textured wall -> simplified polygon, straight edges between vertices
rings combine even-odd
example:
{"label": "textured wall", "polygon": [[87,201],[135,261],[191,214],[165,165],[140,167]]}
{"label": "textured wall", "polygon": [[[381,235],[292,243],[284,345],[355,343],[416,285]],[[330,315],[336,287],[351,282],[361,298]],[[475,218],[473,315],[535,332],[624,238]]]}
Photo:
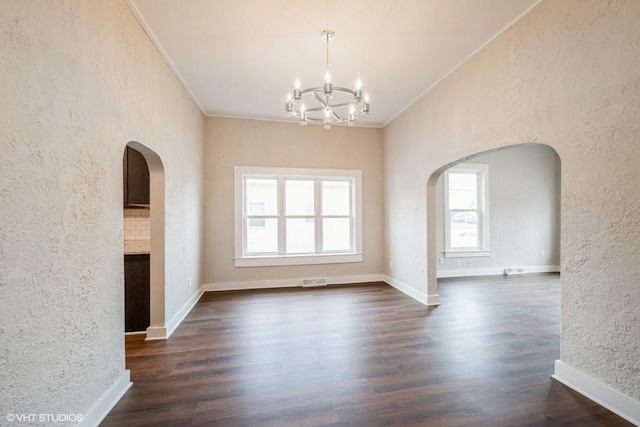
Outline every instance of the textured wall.
{"label": "textured wall", "polygon": [[[557,155],[550,147],[540,144],[524,144],[472,158],[471,162],[489,165],[488,199],[489,215],[489,243],[491,251],[491,257],[445,258],[444,252],[444,174],[439,177],[436,190],[437,244],[437,258],[444,258],[444,264],[437,263],[438,274],[445,273],[449,270],[492,269],[501,269],[505,267],[521,267],[560,266],[560,260],[560,162]],[[539,255],[542,249],[545,255]]]}
{"label": "textured wall", "polygon": [[[166,173],[167,281],[168,317],[194,293],[200,278],[202,154],[202,116],[154,48],[123,1],[44,1],[7,0],[0,2],[0,178],[0,409],[2,425],[5,413],[85,413],[124,373],[122,156],[126,142],[136,140],[160,154]],[[186,276],[193,277],[194,286],[188,290]]]}
{"label": "textured wall", "polygon": [[385,128],[386,235],[389,258],[395,260],[390,276],[419,289],[435,292],[435,253],[427,253],[427,245],[435,247],[435,236],[427,234],[427,211],[435,213],[434,198],[427,194],[427,181],[434,172],[445,165],[476,153],[519,143],[537,141],[552,146],[558,153],[562,163],[561,204],[562,320],[561,357],[564,362],[623,393],[640,401],[640,264],[637,257],[640,252],[640,149],[640,25],[640,1],[565,0],[543,2],[527,17],[498,38],[423,97]]}
{"label": "textured wall", "polygon": [[[217,118],[207,118],[205,128],[205,248],[204,252],[205,268],[205,283],[234,282],[290,279],[310,277],[362,275],[382,273],[383,245],[383,210],[382,129],[334,127],[330,130],[325,130],[320,126],[310,126],[302,127],[297,124],[280,123],[252,120]],[[234,268],[234,168],[236,166],[260,166],[339,169],[362,169],[363,235],[364,261],[360,263],[252,268]]]}

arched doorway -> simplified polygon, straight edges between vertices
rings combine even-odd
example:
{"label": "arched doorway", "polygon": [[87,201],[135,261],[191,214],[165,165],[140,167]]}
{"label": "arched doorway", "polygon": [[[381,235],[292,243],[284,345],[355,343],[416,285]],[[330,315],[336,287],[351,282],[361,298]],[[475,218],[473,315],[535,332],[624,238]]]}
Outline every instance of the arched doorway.
{"label": "arched doorway", "polygon": [[146,331],[146,340],[166,339],[167,335],[165,324],[165,176],[163,163],[158,154],[146,146],[136,141],[129,141],[124,148],[130,147],[142,154],[147,165],[149,173],[149,234],[150,238],[149,245],[149,326]]}
{"label": "arched doorway", "polygon": [[[560,259],[560,158],[554,149],[544,144],[526,143],[478,153],[447,164],[432,173],[428,180],[427,191],[427,289],[429,295],[438,296],[437,277],[451,277],[500,274],[508,267],[520,267],[519,263],[524,262],[528,272],[544,272],[559,271]],[[446,243],[445,212],[443,200],[443,175],[452,171],[465,171],[464,165],[479,167],[489,163],[494,165],[488,168],[494,172],[501,170],[497,177],[493,172],[490,194],[491,221],[499,230],[489,233],[502,238],[499,242],[494,242],[484,248],[475,248],[475,255],[457,251]],[[534,195],[536,191],[541,194],[535,194],[539,201],[545,202],[549,221],[527,221],[526,206],[535,206]],[[536,233],[545,233],[547,239],[543,242],[530,236]],[[500,218],[491,205],[497,206],[501,205]],[[467,224],[462,224],[462,228],[472,228],[475,224],[471,227]],[[483,231],[479,224],[477,232],[481,235]],[[528,244],[524,244],[519,240],[527,240]],[[484,225],[488,228],[489,218]],[[495,243],[495,251],[490,251]],[[545,263],[549,258],[554,261]]]}

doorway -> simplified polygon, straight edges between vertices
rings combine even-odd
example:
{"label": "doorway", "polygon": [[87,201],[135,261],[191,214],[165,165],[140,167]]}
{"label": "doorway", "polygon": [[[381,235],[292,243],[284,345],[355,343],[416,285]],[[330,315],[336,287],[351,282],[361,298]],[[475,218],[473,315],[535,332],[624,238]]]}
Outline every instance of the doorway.
{"label": "doorway", "polygon": [[[165,314],[165,228],[164,220],[165,214],[165,177],[163,164],[158,154],[146,146],[136,141],[129,141],[124,148],[124,157],[129,163],[123,162],[123,178],[124,211],[132,214],[135,219],[134,229],[127,230],[125,224],[125,257],[131,257],[130,261],[125,263],[125,273],[129,272],[135,280],[144,283],[135,293],[135,299],[125,300],[125,306],[132,316],[133,329],[143,328],[147,340],[166,339]],[[125,214],[125,223],[129,220]]]}
{"label": "doorway", "polygon": [[[427,196],[428,294],[437,296],[437,278],[499,275],[505,274],[506,270],[529,273],[560,272],[560,187],[561,161],[556,151],[547,145],[535,143],[527,143],[479,153],[445,165],[432,174],[428,183]],[[461,186],[465,181],[477,183],[466,188],[449,188],[456,185]],[[472,203],[476,198],[486,197],[486,205],[480,202]],[[457,200],[449,204],[446,199],[451,193]],[[475,168],[484,168],[485,172],[474,174]],[[452,238],[452,234],[459,234],[457,239]],[[447,175],[452,175],[452,179],[447,181]],[[481,177],[486,173],[486,179]],[[477,192],[470,191],[477,188]]]}
{"label": "doorway", "polygon": [[124,151],[123,164],[124,248],[125,306],[125,333],[132,334],[146,334],[146,330],[150,324],[150,208],[149,169],[143,154],[130,146],[126,146]]}

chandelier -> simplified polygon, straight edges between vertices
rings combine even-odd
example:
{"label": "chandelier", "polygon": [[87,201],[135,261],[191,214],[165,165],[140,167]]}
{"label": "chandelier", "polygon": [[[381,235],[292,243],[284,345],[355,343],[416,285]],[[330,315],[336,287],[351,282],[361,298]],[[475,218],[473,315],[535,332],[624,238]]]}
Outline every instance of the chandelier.
{"label": "chandelier", "polygon": [[363,97],[362,84],[359,77],[356,82],[355,90],[342,87],[333,87],[329,70],[329,42],[333,40],[335,36],[334,31],[326,30],[322,32],[322,40],[326,42],[326,72],[324,78],[325,82],[322,86],[300,89],[301,84],[298,78],[296,78],[293,91],[289,91],[286,106],[287,115],[297,117],[300,125],[305,125],[309,122],[316,123],[324,123],[324,129],[330,129],[332,123],[346,123],[350,126],[354,126],[356,117],[367,116],[370,108],[367,93]]}

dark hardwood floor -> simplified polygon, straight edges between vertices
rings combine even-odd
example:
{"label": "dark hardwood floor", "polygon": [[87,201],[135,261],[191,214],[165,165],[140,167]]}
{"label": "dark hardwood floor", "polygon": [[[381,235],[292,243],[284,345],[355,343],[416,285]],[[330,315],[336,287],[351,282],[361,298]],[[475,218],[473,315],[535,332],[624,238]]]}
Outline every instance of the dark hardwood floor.
{"label": "dark hardwood floor", "polygon": [[206,293],[169,340],[144,342],[141,337],[127,337],[127,366],[134,384],[105,420],[101,426],[388,426],[627,426],[631,424],[550,378],[554,361],[559,358],[559,277],[555,275],[533,275],[521,277],[446,280],[438,283],[442,306],[429,309],[384,283],[313,288]]}

